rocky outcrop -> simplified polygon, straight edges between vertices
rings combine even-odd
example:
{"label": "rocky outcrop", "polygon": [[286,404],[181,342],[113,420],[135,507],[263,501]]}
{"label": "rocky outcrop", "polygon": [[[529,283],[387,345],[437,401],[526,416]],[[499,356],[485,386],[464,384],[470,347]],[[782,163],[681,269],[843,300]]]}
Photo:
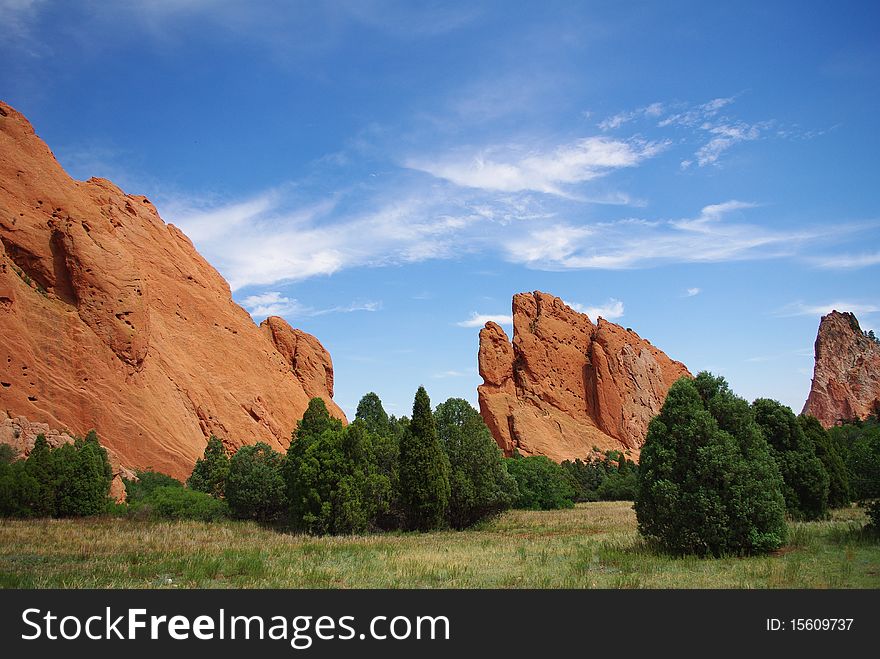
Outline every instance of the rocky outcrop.
{"label": "rocky outcrop", "polygon": [[870,415],[880,413],[880,344],[861,330],[858,320],[852,313],[835,311],[821,318],[815,345],[815,363],[812,384],[803,412],[815,417],[827,428],[840,422],[865,418]]}
{"label": "rocky outcrop", "polygon": [[650,419],[659,412],[669,387],[677,378],[691,375],[685,365],[671,359],[636,333],[600,318],[595,325],[587,315],[574,311],[558,298],[541,292],[516,294],[513,299],[513,343],[499,325],[489,322],[480,333],[479,367],[484,383],[478,387],[480,411],[498,445],[509,455],[515,450],[524,455],[545,455],[557,461],[589,456],[594,450],[629,449],[636,456],[643,442]]}
{"label": "rocky outcrop", "polygon": [[[26,459],[33,448],[38,436],[43,435],[50,447],[56,448],[63,444],[75,442],[75,438],[66,432],[51,428],[45,423],[33,423],[23,417],[10,418],[6,412],[0,412],[0,444],[10,445],[16,453],[16,459]],[[110,488],[110,496],[118,502],[125,501],[126,493],[123,479],[131,480],[136,478],[135,473],[121,465],[118,455],[111,449],[105,447],[112,472],[112,478]]]}
{"label": "rocky outcrop", "polygon": [[126,194],[106,179],[75,180],[68,176],[22,114],[0,102],[0,410],[80,436],[95,428],[103,444],[114,451],[121,464],[134,468],[150,467],[185,478],[211,434],[221,437],[230,448],[259,441],[284,449],[311,396],[321,396],[336,417],[345,417],[332,400],[332,363],[319,341],[275,318],[268,321],[269,331],[259,328],[244,309],[234,303],[227,282],[201,257],[183,232],[162,220],[147,197]]}

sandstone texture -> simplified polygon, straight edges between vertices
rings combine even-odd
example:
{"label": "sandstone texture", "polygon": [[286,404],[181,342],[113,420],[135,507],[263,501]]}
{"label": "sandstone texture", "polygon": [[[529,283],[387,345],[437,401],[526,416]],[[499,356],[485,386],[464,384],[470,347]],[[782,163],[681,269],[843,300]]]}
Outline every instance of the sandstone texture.
{"label": "sandstone texture", "polygon": [[863,333],[855,316],[851,313],[835,311],[821,318],[815,345],[815,363],[812,384],[803,412],[815,417],[826,427],[830,427],[842,421],[847,421],[880,413],[880,344]]}
{"label": "sandstone texture", "polygon": [[270,318],[260,327],[233,301],[227,282],[199,255],[188,238],[177,228],[163,221],[147,197],[126,194],[106,179],[75,180],[68,176],[25,118],[11,107],[0,102],[0,407],[8,418],[20,418],[78,436],[96,428],[102,444],[113,451],[120,465],[132,468],[152,467],[180,478],[187,476],[211,434],[221,437],[230,449],[261,440],[282,451],[312,396],[324,397],[333,416],[344,419],[341,409],[332,402],[332,365],[329,354],[314,337],[292,328],[280,318]]}
{"label": "sandstone texture", "polygon": [[629,450],[636,457],[645,437],[649,420],[660,411],[670,384],[682,376],[690,376],[688,369],[631,331],[601,318],[594,324],[587,315],[574,311],[560,299],[545,293],[519,293],[513,297],[513,343],[499,325],[490,322],[480,331],[479,370],[484,382],[478,389],[480,411],[498,445],[509,455],[515,450],[524,455],[545,455],[557,461],[587,457],[595,450]]}

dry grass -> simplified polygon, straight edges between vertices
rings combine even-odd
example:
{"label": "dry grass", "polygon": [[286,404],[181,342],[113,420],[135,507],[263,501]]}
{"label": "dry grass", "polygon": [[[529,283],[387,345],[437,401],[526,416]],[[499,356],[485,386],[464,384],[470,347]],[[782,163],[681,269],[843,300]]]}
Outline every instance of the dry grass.
{"label": "dry grass", "polygon": [[281,533],[242,521],[210,524],[191,522],[163,523],[119,519],[0,521],[0,585],[7,587],[137,588],[214,587],[292,588],[708,588],[880,588],[880,544],[857,531],[865,521],[861,509],[838,510],[831,521],[791,524],[790,545],[771,556],[706,560],[690,557],[674,558],[653,553],[637,535],[635,517],[629,502],[582,503],[573,510],[545,512],[513,511],[470,531],[318,538]]}

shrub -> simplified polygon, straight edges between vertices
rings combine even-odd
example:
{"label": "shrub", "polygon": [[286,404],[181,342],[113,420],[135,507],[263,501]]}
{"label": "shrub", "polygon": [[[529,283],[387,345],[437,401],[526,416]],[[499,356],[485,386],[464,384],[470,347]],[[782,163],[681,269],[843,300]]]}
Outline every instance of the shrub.
{"label": "shrub", "polygon": [[880,498],[880,424],[874,416],[863,422],[856,422],[840,427],[839,432],[845,436],[848,442],[847,459],[847,469],[854,500],[863,501],[875,498]]}
{"label": "shrub", "polygon": [[635,507],[640,532],[666,550],[678,554],[715,555],[739,555],[770,551],[782,545],[786,533],[783,483],[769,448],[747,402],[731,393],[724,379],[703,372],[694,379],[682,378],[672,385],[659,415],[650,422],[646,440],[641,452],[639,489]]}
{"label": "shrub", "polygon": [[849,478],[844,460],[841,456],[837,446],[828,432],[814,416],[800,415],[797,420],[806,437],[811,441],[815,448],[816,456],[821,460],[829,478],[828,505],[832,508],[840,508],[848,505],[851,500]]}
{"label": "shrub", "polygon": [[233,516],[243,519],[251,519],[263,522],[277,521],[285,511],[285,483],[282,473],[283,457],[268,445],[261,442],[253,445],[242,447],[231,457],[225,491],[225,497]]}
{"label": "shrub", "polygon": [[194,520],[208,522],[218,521],[229,516],[229,509],[225,501],[219,500],[206,493],[184,488],[179,485],[163,485],[153,488],[145,498],[134,504],[134,508],[142,507],[153,517],[171,520]]}
{"label": "shrub", "polygon": [[357,420],[346,428],[330,424],[319,437],[305,436],[292,443],[288,453],[285,470],[291,522],[295,528],[315,534],[331,533],[336,534],[363,532],[377,527],[380,519],[390,509],[393,492],[390,477],[382,472],[376,449],[381,443],[380,438],[367,430],[364,421]]}
{"label": "shrub", "polygon": [[505,459],[508,471],[515,480],[517,485],[518,496],[513,505],[521,509],[544,510],[570,508],[574,506],[575,490],[562,467],[545,456],[531,456],[529,457],[514,457]]}
{"label": "shrub", "polygon": [[824,466],[817,456],[812,442],[807,436],[791,409],[774,400],[758,399],[753,402],[752,407],[755,419],[769,445],[784,482],[783,491],[788,513],[796,519],[807,520],[824,519],[828,513],[829,478]]}
{"label": "shrub", "polygon": [[197,460],[190,476],[186,483],[190,489],[206,493],[217,498],[223,498],[230,467],[229,457],[221,440],[212,435],[207,444],[202,458]]}
{"label": "shrub", "polygon": [[122,479],[126,490],[126,501],[130,504],[147,499],[151,495],[153,491],[160,487],[172,487],[183,488],[183,483],[166,474],[154,471],[152,468],[136,471],[136,480]]}
{"label": "shrub", "polygon": [[16,451],[11,445],[5,444],[0,443],[0,464],[10,464],[16,461],[18,456]]}
{"label": "shrub", "polygon": [[586,460],[579,459],[562,461],[561,465],[575,490],[575,501],[613,501],[634,500],[638,487],[638,464],[628,459],[622,451],[609,450],[601,457],[593,457]]}
{"label": "shrub", "polygon": [[41,490],[39,483],[27,470],[24,460],[11,463],[0,462],[0,517],[11,517],[24,518],[37,516],[35,511],[39,509],[39,501]]}
{"label": "shrub", "polygon": [[400,445],[399,484],[399,496],[407,527],[411,529],[424,531],[441,527],[444,523],[450,494],[449,463],[439,441],[428,395],[423,386],[418,388],[414,401],[412,419],[402,437]]}
{"label": "shrub", "polygon": [[437,433],[450,465],[450,494],[447,516],[448,523],[454,528],[464,528],[509,508],[517,495],[516,482],[506,469],[501,452],[480,415],[466,400],[452,398],[438,406],[435,415]]}

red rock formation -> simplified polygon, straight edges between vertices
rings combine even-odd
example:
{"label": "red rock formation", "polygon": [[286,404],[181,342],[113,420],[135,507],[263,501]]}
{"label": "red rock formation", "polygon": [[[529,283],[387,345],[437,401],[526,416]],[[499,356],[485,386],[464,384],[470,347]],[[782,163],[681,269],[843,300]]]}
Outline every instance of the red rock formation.
{"label": "red rock formation", "polygon": [[107,180],[74,181],[67,175],[21,113],[0,102],[0,410],[82,436],[93,427],[126,467],[151,467],[185,478],[212,433],[232,447],[263,440],[278,449],[286,448],[291,433],[313,395],[324,397],[332,413],[343,419],[342,411],[332,403],[332,364],[320,342],[274,318],[269,321],[270,334],[257,327],[247,312],[233,302],[228,284],[196,251],[182,231],[164,222],[146,197],[126,194]]}
{"label": "red rock formation", "polygon": [[815,345],[815,363],[811,389],[802,413],[814,416],[826,427],[830,427],[841,421],[863,418],[880,412],[880,345],[863,333],[855,316],[851,313],[842,313],[835,310],[821,319]]}
{"label": "red rock formation", "polygon": [[669,357],[633,332],[600,318],[594,326],[587,315],[576,312],[552,295],[536,292],[515,295],[513,299],[514,336],[512,344],[500,326],[490,321],[480,333],[479,368],[484,381],[478,388],[480,411],[496,441],[508,455],[515,449],[525,455],[542,454],[558,461],[588,456],[594,450],[629,449],[637,453],[643,442],[650,419],[659,412],[669,387],[678,377],[691,375],[685,366]]}

